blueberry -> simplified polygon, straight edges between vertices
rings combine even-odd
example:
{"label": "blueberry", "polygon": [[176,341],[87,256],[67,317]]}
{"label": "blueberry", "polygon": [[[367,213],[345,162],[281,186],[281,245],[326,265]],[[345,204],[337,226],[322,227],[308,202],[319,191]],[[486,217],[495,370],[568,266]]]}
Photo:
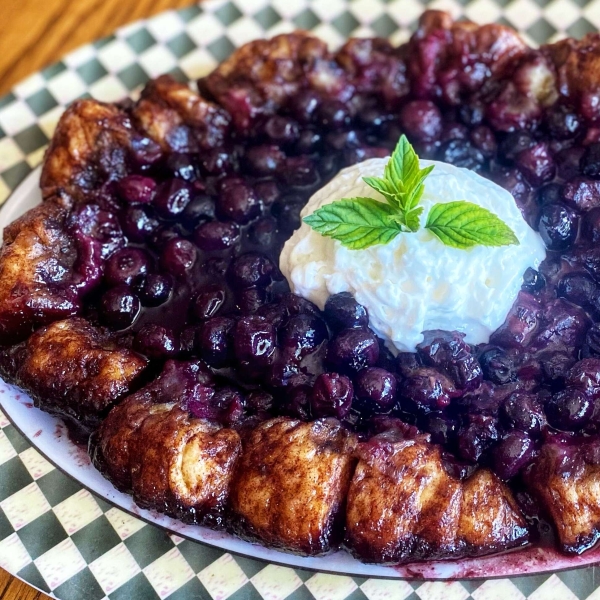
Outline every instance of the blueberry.
{"label": "blueberry", "polygon": [[288,356],[292,356],[297,359],[301,359],[305,355],[311,352],[328,339],[327,327],[320,317],[308,314],[300,314],[291,317],[280,333],[280,347]]}
{"label": "blueberry", "polygon": [[160,259],[161,265],[164,270],[177,276],[184,276],[195,264],[197,257],[197,251],[195,247],[190,241],[179,238],[174,238],[166,243],[162,251]]}
{"label": "blueberry", "polygon": [[311,158],[305,155],[288,157],[284,166],[280,174],[288,185],[296,187],[304,187],[313,188],[320,182],[319,172],[315,163]]}
{"label": "blueberry", "polygon": [[325,373],[318,376],[315,382],[311,395],[311,411],[316,418],[333,416],[342,419],[348,415],[352,403],[353,395],[353,389],[352,384],[349,378],[343,375],[336,373]]}
{"label": "blueberry", "polygon": [[585,343],[585,348],[591,356],[600,356],[600,324],[593,324],[589,329],[586,334]]}
{"label": "blueberry", "polygon": [[508,480],[513,478],[525,467],[532,462],[535,457],[535,451],[534,442],[526,433],[516,430],[506,434],[494,449],[493,453],[494,469],[501,479]]}
{"label": "blueberry", "polygon": [[318,118],[320,123],[324,128],[332,130],[338,130],[343,128],[350,124],[351,118],[348,108],[342,102],[335,100],[325,100],[318,108]]}
{"label": "blueberry", "polygon": [[133,206],[126,209],[121,218],[121,223],[124,233],[131,242],[139,243],[143,242],[153,234],[160,226],[159,221],[149,212],[147,208],[139,206]]}
{"label": "blueberry", "polygon": [[568,250],[573,244],[577,236],[578,229],[579,217],[570,209],[562,203],[552,202],[541,207],[538,228],[540,235],[546,246],[549,250],[558,251]]}
{"label": "blueberry", "polygon": [[200,223],[214,219],[215,213],[215,204],[213,199],[207,195],[201,194],[193,197],[191,201],[186,206],[182,214],[182,219],[186,226],[192,228]]}
{"label": "blueberry", "polygon": [[361,146],[364,144],[363,137],[357,132],[353,130],[348,131],[338,132],[332,132],[326,136],[326,144],[334,150],[339,151],[356,148]]}
{"label": "blueberry", "polygon": [[223,286],[215,283],[204,286],[197,294],[193,304],[192,311],[195,318],[200,321],[208,319],[216,315],[223,306],[226,299],[226,291]]}
{"label": "blueberry", "polygon": [[592,277],[585,273],[572,272],[565,275],[559,282],[557,288],[557,295],[579,306],[585,307],[589,306],[596,291],[597,287]]}
{"label": "blueberry", "polygon": [[481,125],[484,119],[485,109],[483,105],[476,103],[464,103],[460,105],[458,113],[460,120],[466,125],[470,127]]}
{"label": "blueberry", "polygon": [[232,262],[229,275],[232,285],[236,288],[246,288],[256,286],[265,287],[271,283],[273,276],[277,274],[277,269],[274,263],[265,255],[258,253],[247,253],[238,257]]}
{"label": "blueberry", "polygon": [[349,371],[354,372],[368,366],[375,366],[379,357],[379,345],[377,339],[373,333],[366,328],[343,329],[330,343],[328,351],[328,360],[335,368],[344,372]]}
{"label": "blueberry", "polygon": [[275,241],[277,233],[277,223],[272,217],[265,217],[254,222],[249,231],[249,238],[252,243],[264,248],[272,246]]}
{"label": "blueberry", "polygon": [[286,233],[291,233],[300,227],[301,223],[300,214],[306,202],[302,199],[294,195],[292,196],[284,196],[272,206],[272,213],[277,219],[280,230]]}
{"label": "blueberry", "polygon": [[199,177],[198,156],[181,152],[172,152],[167,156],[166,167],[173,177],[189,182],[195,182]]}
{"label": "blueberry", "polygon": [[290,113],[301,123],[306,124],[310,123],[313,119],[320,103],[320,99],[317,93],[311,90],[303,90],[291,96],[291,99],[289,107]]}
{"label": "blueberry", "polygon": [[313,129],[308,128],[301,131],[298,140],[295,145],[295,151],[301,154],[311,154],[320,149],[323,140],[321,134]]}
{"label": "blueberry", "polygon": [[435,142],[439,137],[442,131],[442,117],[439,109],[433,102],[426,100],[415,100],[407,103],[403,106],[400,112],[400,121],[401,125],[406,132],[409,138],[421,142]]}
{"label": "blueberry", "polygon": [[479,354],[479,362],[481,366],[484,378],[489,380],[498,385],[502,385],[516,380],[517,376],[515,365],[513,359],[502,349],[498,347],[489,347]]}
{"label": "blueberry", "polygon": [[192,188],[188,183],[179,179],[173,179],[163,183],[157,188],[154,200],[154,206],[159,216],[164,219],[173,220],[179,217],[192,199]]}
{"label": "blueberry", "polygon": [[208,252],[222,250],[229,248],[237,244],[240,238],[240,231],[238,225],[234,223],[228,223],[217,221],[210,221],[200,225],[194,232],[193,239],[197,246],[201,249]]}
{"label": "blueberry", "polygon": [[277,144],[292,144],[299,138],[299,127],[297,122],[289,118],[278,115],[275,115],[268,118],[264,126],[264,131],[267,137],[273,142]]}
{"label": "blueberry", "polygon": [[464,342],[464,333],[437,330],[424,331],[424,340],[417,347],[417,351],[425,363],[442,370],[450,376],[458,388],[465,390],[475,389],[479,384],[482,378],[482,370],[476,358],[471,352],[470,346]]}
{"label": "blueberry", "polygon": [[139,295],[143,306],[152,307],[158,306],[165,303],[169,299],[173,286],[172,278],[168,275],[158,274],[151,274],[146,275],[145,279],[138,289]]}
{"label": "blueberry", "polygon": [[133,345],[135,349],[146,356],[151,359],[163,359],[174,356],[179,352],[179,345],[176,337],[172,329],[154,323],[150,323],[143,326],[136,334]]}
{"label": "blueberry", "polygon": [[247,169],[252,174],[260,176],[276,174],[285,162],[286,156],[284,152],[276,145],[262,145],[252,147],[247,150],[245,156]]}
{"label": "blueberry", "polygon": [[596,179],[600,179],[600,143],[594,143],[587,147],[580,160],[580,167],[583,175]]}
{"label": "blueberry", "polygon": [[566,384],[571,387],[579,389],[589,397],[595,400],[600,400],[600,359],[591,357],[580,360],[572,365],[566,376]]}
{"label": "blueberry", "polygon": [[112,287],[120,284],[133,285],[142,281],[145,275],[150,271],[152,259],[148,253],[143,249],[131,247],[125,247],[114,253],[105,263],[104,280],[106,284]]}
{"label": "blueberry", "polygon": [[482,153],[485,158],[491,158],[495,156],[497,149],[497,143],[495,135],[492,129],[484,125],[481,125],[471,130],[470,135],[470,140],[474,147]]}
{"label": "blueberry", "polygon": [[114,329],[120,330],[125,329],[132,325],[140,311],[141,305],[138,296],[126,285],[120,285],[110,289],[104,293],[100,301],[100,315],[102,322]]}
{"label": "blueberry", "polygon": [[503,420],[508,427],[522,431],[533,437],[540,437],[546,426],[546,418],[541,404],[535,395],[522,392],[516,392],[507,397],[502,406],[501,413]]}
{"label": "blueberry", "polygon": [[197,349],[201,357],[209,364],[214,367],[219,368],[227,365],[231,357],[232,349],[230,341],[230,334],[236,322],[231,318],[223,317],[215,317],[206,321],[201,325],[196,338]]}
{"label": "blueberry", "polygon": [[253,366],[261,367],[269,364],[273,361],[276,344],[276,333],[273,325],[264,318],[259,316],[247,316],[241,318],[236,324],[233,333],[234,349],[236,357],[240,362],[249,363]]}
{"label": "blueberry", "polygon": [[474,146],[467,140],[451,140],[441,145],[437,153],[438,160],[455,165],[455,166],[477,171],[481,169],[485,162],[485,158],[481,151]]}
{"label": "blueberry", "polygon": [[230,220],[242,225],[249,222],[260,214],[261,206],[260,201],[252,188],[244,183],[238,183],[223,187],[216,203],[216,208],[218,216],[223,219]]}
{"label": "blueberry", "polygon": [[563,196],[562,191],[562,185],[555,183],[549,183],[539,188],[536,198],[537,202],[540,206],[550,203],[560,202]]}
{"label": "blueberry", "polygon": [[569,139],[575,137],[581,129],[582,121],[579,115],[574,111],[565,105],[556,103],[549,111],[546,118],[547,125],[552,138],[557,139]]}
{"label": "blueberry", "polygon": [[130,175],[118,181],[117,188],[118,194],[129,204],[133,205],[138,204],[146,204],[152,202],[156,189],[157,185],[155,181],[149,177],[138,175]]}
{"label": "blueberry", "polygon": [[358,327],[367,327],[369,322],[368,312],[365,307],[358,303],[354,298],[350,292],[343,292],[329,296],[324,308],[324,313],[328,323],[333,330],[338,331],[342,329]]}
{"label": "blueberry", "polygon": [[182,227],[178,224],[173,224],[175,225],[161,227],[154,232],[150,240],[151,245],[157,250],[160,251],[165,247],[167,243],[175,239],[180,239],[184,234]]}
{"label": "blueberry", "polygon": [[205,150],[204,150],[201,156],[201,165],[202,169],[206,174],[214,176],[219,176],[230,172],[234,167],[234,160],[230,153],[220,148],[210,148]]}
{"label": "blueberry", "polygon": [[586,241],[596,246],[600,244],[600,207],[596,207],[584,213],[582,221],[582,234]]}
{"label": "blueberry", "polygon": [[449,405],[452,399],[458,395],[453,382],[445,375],[436,369],[428,367],[421,367],[414,370],[405,380],[400,389],[400,393],[411,401],[416,408],[426,412],[432,409],[438,409],[443,408]]}
{"label": "blueberry", "polygon": [[461,458],[473,463],[478,462],[482,456],[498,438],[498,432],[496,420],[492,416],[480,414],[474,414],[469,416],[469,423],[459,431],[458,438],[458,452]]}
{"label": "blueberry", "polygon": [[266,291],[263,287],[258,287],[254,286],[246,288],[237,291],[235,297],[236,305],[241,314],[246,315],[253,314],[268,301],[268,295]]}
{"label": "blueberry", "polygon": [[381,107],[377,106],[373,106],[365,109],[358,114],[357,117],[361,125],[372,130],[378,130],[385,124],[392,121],[396,118],[395,114],[387,111]]}
{"label": "blueberry", "polygon": [[545,287],[545,280],[543,275],[538,271],[530,267],[528,267],[523,276],[523,283],[521,289],[532,294],[538,292]]}
{"label": "blueberry", "polygon": [[317,306],[312,302],[293,293],[287,293],[281,296],[280,301],[282,306],[288,315],[307,314],[318,316],[321,314]]}
{"label": "blueberry", "polygon": [[265,207],[270,207],[280,198],[281,192],[276,181],[272,179],[264,179],[254,184],[254,189],[257,196]]}
{"label": "blueberry", "polygon": [[355,393],[357,398],[366,409],[371,412],[380,412],[390,410],[396,401],[396,394],[397,384],[395,376],[390,372],[380,368],[374,367],[369,367],[359,371],[355,378]]}
{"label": "blueberry", "polygon": [[544,377],[550,383],[555,385],[562,383],[565,379],[569,370],[573,365],[575,361],[571,353],[562,351],[549,351],[539,353],[537,357],[541,364]]}
{"label": "blueberry", "polygon": [[504,324],[494,332],[490,338],[490,343],[517,349],[521,349],[527,347],[531,342],[539,326],[541,315],[541,309],[537,299],[525,292],[520,292],[508,315]]}
{"label": "blueberry", "polygon": [[68,220],[68,226],[75,238],[82,241],[87,240],[95,244],[99,245],[101,257],[104,259],[108,258],[113,252],[124,245],[125,241],[121,227],[115,215],[108,211],[101,209],[98,205],[92,204],[82,204],[75,207],[71,213]]}
{"label": "blueberry", "polygon": [[498,157],[505,162],[509,163],[513,161],[519,153],[532,147],[536,143],[533,137],[529,132],[522,130],[509,133],[503,138],[498,147]]}
{"label": "blueberry", "polygon": [[533,146],[520,152],[516,157],[515,162],[529,183],[536,187],[553,179],[556,172],[556,166],[547,144],[543,143],[538,143]]}
{"label": "blueberry", "polygon": [[554,427],[560,430],[567,431],[576,431],[582,429],[589,421],[593,413],[593,402],[585,393],[578,389],[570,387],[559,392],[550,399],[546,405],[546,413],[549,423]]}
{"label": "blueberry", "polygon": [[569,205],[584,212],[600,206],[600,181],[586,177],[572,177],[563,185],[562,194],[564,201]]}

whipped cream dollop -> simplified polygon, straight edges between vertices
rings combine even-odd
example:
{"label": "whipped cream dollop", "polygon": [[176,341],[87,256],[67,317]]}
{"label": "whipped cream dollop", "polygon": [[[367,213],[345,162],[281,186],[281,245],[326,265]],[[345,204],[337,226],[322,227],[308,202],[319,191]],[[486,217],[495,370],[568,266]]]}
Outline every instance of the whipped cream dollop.
{"label": "whipped cream dollop", "polygon": [[[454,330],[466,333],[466,342],[474,344],[487,342],[492,332],[503,323],[521,287],[523,274],[528,267],[537,268],[545,256],[545,247],[539,235],[527,225],[510,192],[471,171],[441,162],[420,160],[420,168],[436,165],[425,181],[425,189],[420,204],[425,208],[420,220],[422,227],[433,204],[463,200],[477,204],[493,212],[513,230],[521,245],[498,247],[477,246],[466,250],[448,247],[424,227],[415,233],[402,233],[386,245],[377,245],[361,250],[351,250],[335,240],[321,235],[303,223],[286,243],[280,257],[280,267],[293,292],[315,303],[322,309],[329,296],[341,292],[349,292],[369,311],[371,329],[394,351],[413,351],[423,339],[422,332],[433,329]],[[376,158],[345,168],[331,181],[312,196],[302,212],[303,218],[325,205],[344,198],[368,197],[384,202],[383,197],[362,181],[365,176],[382,176],[388,159]]]}

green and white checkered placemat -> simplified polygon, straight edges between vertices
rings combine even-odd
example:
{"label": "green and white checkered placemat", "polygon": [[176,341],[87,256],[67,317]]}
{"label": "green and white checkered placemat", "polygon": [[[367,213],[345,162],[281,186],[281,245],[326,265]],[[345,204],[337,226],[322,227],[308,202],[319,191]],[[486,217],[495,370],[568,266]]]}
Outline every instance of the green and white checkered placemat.
{"label": "green and white checkered placemat", "polygon": [[[89,493],[46,461],[0,412],[0,566],[60,600],[149,600],[168,597],[173,600],[315,600],[497,600],[582,600],[586,598],[600,600],[600,575],[594,567],[548,575],[483,581],[437,582],[408,582],[330,575],[277,566],[231,554],[168,534],[125,513]],[[437,0],[433,2],[414,0],[210,0],[202,5],[164,14],[120,29],[114,35],[76,50],[61,61],[26,79],[0,100],[0,204],[41,161],[44,149],[65,106],[84,95],[112,102],[131,93],[152,77],[168,72],[187,78],[199,77],[231,53],[234,48],[250,40],[298,28],[310,29],[335,46],[351,35],[381,35],[399,43],[408,37],[425,6],[449,10],[455,17],[464,16],[480,22],[501,21],[521,31],[530,43],[539,43],[569,35],[579,37],[600,27],[600,0]]]}

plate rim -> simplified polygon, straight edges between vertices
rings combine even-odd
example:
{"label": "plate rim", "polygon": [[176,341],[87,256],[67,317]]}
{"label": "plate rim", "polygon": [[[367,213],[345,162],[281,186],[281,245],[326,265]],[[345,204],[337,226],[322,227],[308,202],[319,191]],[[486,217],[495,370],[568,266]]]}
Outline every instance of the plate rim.
{"label": "plate rim", "polygon": [[[387,580],[424,581],[448,581],[455,580],[482,581],[550,574],[593,567],[600,564],[600,559],[554,568],[550,567],[539,570],[519,571],[508,570],[498,574],[469,576],[448,574],[447,576],[429,577],[417,572],[410,572],[411,565],[416,569],[421,565],[452,565],[448,568],[460,569],[460,563],[464,560],[492,559],[519,553],[535,546],[529,545],[493,555],[454,560],[436,561],[425,561],[404,565],[382,565],[366,563],[353,557],[346,548],[341,547],[336,551],[319,556],[307,557],[267,547],[263,544],[242,539],[227,531],[217,530],[220,535],[225,535],[230,542],[249,544],[248,552],[223,547],[218,541],[200,540],[152,519],[122,505],[115,499],[89,485],[70,472],[41,448],[36,438],[27,434],[19,424],[20,420],[13,415],[9,407],[12,401],[20,403],[17,399],[9,399],[6,394],[0,394],[0,406],[12,425],[43,458],[82,488],[116,508],[149,525],[192,542],[227,553],[269,564],[316,573]],[[39,190],[38,184],[42,166],[38,164],[15,189],[0,208],[0,224],[8,209],[19,213],[19,204],[27,200],[29,194],[37,194]],[[335,569],[331,569],[318,565],[299,565],[295,561],[304,559],[326,561],[328,557],[340,551],[359,563],[362,569],[357,572],[351,566]],[[131,494],[119,491],[107,478],[92,465],[102,478],[103,483],[108,484],[112,490],[125,495],[135,504]],[[31,401],[28,392],[0,377],[1,381],[12,390],[19,390]],[[61,418],[34,407],[37,411],[50,418],[56,423],[64,423]],[[262,552],[276,553],[275,557],[256,556],[252,554],[252,549],[258,549]],[[576,560],[583,555],[563,556],[563,560]],[[83,450],[83,445],[75,444],[69,437],[68,444]],[[368,573],[370,569],[385,570],[390,573]],[[410,574],[394,572],[394,570],[408,568]],[[182,521],[159,513],[163,516],[185,525]],[[213,531],[199,524],[198,528]]]}
{"label": "plate rim", "polygon": [[[404,575],[356,574],[348,570],[334,571],[312,566],[301,566],[271,559],[259,558],[242,552],[226,549],[219,545],[195,539],[149,519],[123,507],[84,484],[76,477],[64,470],[62,466],[47,456],[38,446],[35,439],[25,435],[5,406],[4,400],[0,398],[0,404],[9,421],[37,452],[58,470],[75,482],[82,488],[122,511],[150,525],[206,547],[216,548],[225,553],[229,553],[261,562],[265,564],[281,565],[293,569],[299,569],[313,573],[322,573],[334,575],[346,575],[358,577],[387,580],[428,581],[450,581],[448,577],[436,578],[417,576],[408,578]],[[579,569],[593,568],[600,564],[600,559],[586,564],[578,564],[557,569],[550,568],[532,571],[527,573],[488,575],[472,577],[461,577],[454,580],[482,581],[559,573]],[[47,68],[63,61],[67,57],[81,48],[98,44],[114,38],[115,33],[122,29],[142,26],[151,19],[157,19],[168,13],[177,13],[184,9],[172,9],[160,12],[150,17],[130,22],[117,29],[111,34],[101,37],[62,55]],[[4,214],[11,201],[21,188],[30,178],[34,178],[41,168],[39,164],[31,170],[9,194],[0,207],[0,214]],[[29,78],[41,73],[46,69],[42,69],[30,74],[6,92],[0,96],[0,101],[14,92],[15,88]],[[204,5],[222,5],[226,0],[205,0]],[[33,587],[36,587],[15,573],[11,573]],[[195,3],[186,8],[194,8],[199,4]],[[328,554],[318,558],[326,559]],[[62,421],[53,416],[53,420]],[[39,123],[39,116],[34,123]],[[46,85],[41,89],[48,89]],[[518,548],[512,552],[519,552]],[[265,547],[257,544],[256,547]]]}

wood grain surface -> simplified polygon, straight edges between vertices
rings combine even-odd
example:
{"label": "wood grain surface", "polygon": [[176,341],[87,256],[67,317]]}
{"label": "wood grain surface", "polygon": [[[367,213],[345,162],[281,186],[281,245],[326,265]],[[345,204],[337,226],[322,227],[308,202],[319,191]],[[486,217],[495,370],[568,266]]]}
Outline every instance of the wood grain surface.
{"label": "wood grain surface", "polygon": [[[195,0],[0,0],[2,23],[0,30],[0,95],[7,93],[12,86],[29,75],[60,59],[63,55],[81,45],[110,34],[119,26],[170,9],[191,5]],[[37,591],[0,569],[0,600],[37,600],[48,599],[46,595]]]}
{"label": "wood grain surface", "polygon": [[18,81],[61,58],[65,54],[81,45],[95,40],[111,33],[118,27],[129,22],[155,14],[164,10],[191,5],[195,0],[1,0],[2,26],[0,30],[0,95],[6,93]]}

